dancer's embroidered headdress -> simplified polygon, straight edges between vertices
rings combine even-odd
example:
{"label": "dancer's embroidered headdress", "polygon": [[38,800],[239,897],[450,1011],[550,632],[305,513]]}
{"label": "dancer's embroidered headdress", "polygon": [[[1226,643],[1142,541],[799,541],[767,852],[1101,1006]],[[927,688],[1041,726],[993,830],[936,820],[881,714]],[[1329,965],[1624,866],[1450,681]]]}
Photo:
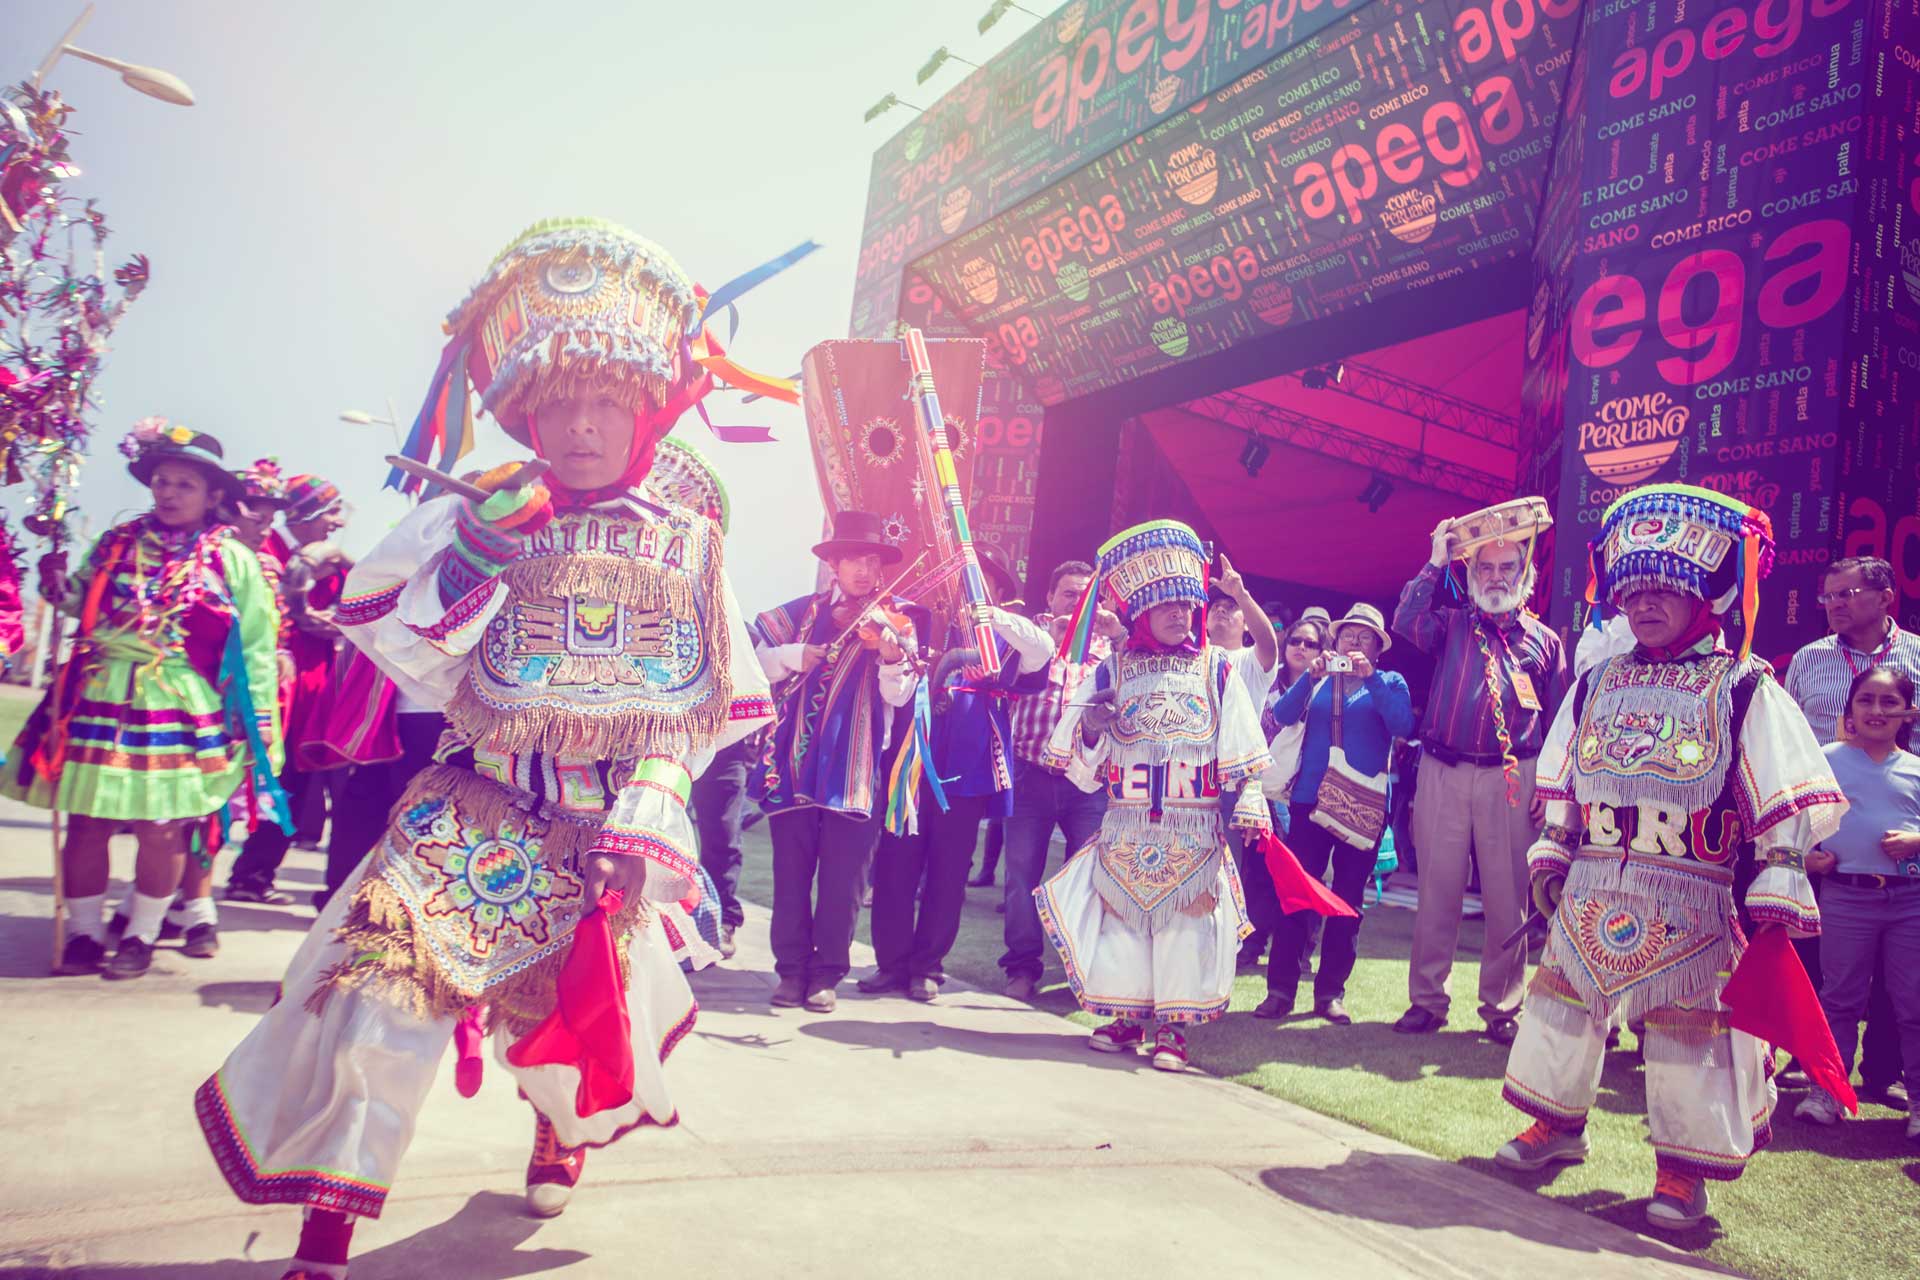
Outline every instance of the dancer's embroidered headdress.
{"label": "dancer's embroidered headdress", "polygon": [[1706,601],[1716,614],[1725,614],[1738,600],[1743,623],[1742,658],[1750,652],[1758,602],[1758,584],[1774,567],[1774,543],[1767,513],[1735,498],[1692,485],[1666,484],[1635,489],[1614,502],[1606,511],[1599,536],[1590,546],[1589,605],[1617,605],[1629,594],[1647,588],[1667,588]]}

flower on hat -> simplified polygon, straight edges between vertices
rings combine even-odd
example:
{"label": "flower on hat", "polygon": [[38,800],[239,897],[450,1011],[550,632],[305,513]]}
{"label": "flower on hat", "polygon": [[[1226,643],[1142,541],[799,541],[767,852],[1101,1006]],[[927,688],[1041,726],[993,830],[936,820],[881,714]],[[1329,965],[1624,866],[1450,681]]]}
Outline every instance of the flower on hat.
{"label": "flower on hat", "polygon": [[168,434],[169,425],[165,417],[149,416],[135,422],[130,430],[121,440],[118,447],[122,455],[130,459],[136,458],[145,450],[158,442]]}
{"label": "flower on hat", "polygon": [[188,445],[192,440],[195,434],[191,429],[178,425],[174,425],[165,432],[166,438],[179,445]]}

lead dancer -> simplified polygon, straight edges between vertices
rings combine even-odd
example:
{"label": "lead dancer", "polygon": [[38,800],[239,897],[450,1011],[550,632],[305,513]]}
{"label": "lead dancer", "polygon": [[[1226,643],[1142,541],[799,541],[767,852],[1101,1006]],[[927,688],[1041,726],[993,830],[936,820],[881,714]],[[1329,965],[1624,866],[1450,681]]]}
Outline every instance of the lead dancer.
{"label": "lead dancer", "polygon": [[[1085,791],[1106,790],[1108,802],[1099,835],[1034,892],[1043,926],[1061,956],[1074,995],[1088,1012],[1113,1019],[1093,1032],[1088,1046],[1102,1052],[1150,1052],[1154,1068],[1180,1072],[1189,1062],[1181,1025],[1215,1020],[1225,1012],[1234,979],[1238,944],[1251,930],[1240,881],[1226,841],[1220,794],[1243,786],[1270,763],[1256,708],[1227,651],[1197,639],[1196,615],[1206,605],[1207,554],[1193,530],[1175,521],[1156,521],[1123,531],[1103,546],[1090,592],[1109,591],[1129,637],[1094,671],[1092,694],[1068,705],[1047,749],[1046,763]],[[1244,787],[1232,824],[1255,832],[1272,830],[1260,788]]]}
{"label": "lead dancer", "polygon": [[1637,644],[1584,672],[1556,717],[1539,758],[1537,793],[1547,799],[1546,826],[1529,854],[1532,897],[1553,926],[1509,1060],[1504,1097],[1536,1121],[1496,1154],[1499,1164],[1522,1170],[1585,1159],[1585,1120],[1596,1095],[1609,1029],[1643,1019],[1648,1123],[1658,1173],[1646,1216],[1653,1227],[1676,1231],[1698,1222],[1707,1209],[1706,1179],[1733,1180],[1768,1139],[1775,1100],[1770,1047],[1731,1026],[1721,992],[1747,945],[1739,905],[1761,929],[1781,927],[1801,936],[1819,932],[1819,915],[1804,867],[1805,853],[1836,828],[1846,803],[1800,711],[1762,661],[1727,650],[1721,617],[1739,601],[1750,643],[1760,580],[1774,559],[1766,514],[1704,488],[1662,484],[1631,492],[1608,509],[1595,553],[1604,558],[1604,600],[1627,616]]}
{"label": "lead dancer", "polygon": [[576,1066],[507,1067],[535,1109],[535,1143],[527,1177],[529,1208],[546,1217],[565,1207],[590,1146],[604,1146],[638,1126],[677,1122],[661,1064],[693,1022],[695,1002],[650,906],[687,898],[696,881],[695,841],[685,811],[689,783],[715,752],[771,719],[771,703],[721,564],[721,529],[707,513],[665,503],[643,487],[659,440],[706,383],[690,356],[698,299],[682,269],[658,247],[610,223],[578,219],[537,224],[505,250],[447,324],[452,337],[426,406],[450,439],[463,429],[468,380],[506,433],[552,464],[547,487],[507,488],[511,464],[482,477],[492,497],[424,502],[356,567],[338,615],[344,633],[420,704],[445,708],[449,726],[436,758],[395,805],[387,835],[316,923],[285,976],[282,998],[197,1095],[201,1126],[225,1176],[243,1201],[302,1205],[307,1213],[290,1277],[344,1277],[353,1218],[379,1215],[448,1042],[487,1005],[497,1055],[556,1008],[556,979],[583,913],[606,907],[626,983],[634,1073],[631,1101],[579,1115]]}

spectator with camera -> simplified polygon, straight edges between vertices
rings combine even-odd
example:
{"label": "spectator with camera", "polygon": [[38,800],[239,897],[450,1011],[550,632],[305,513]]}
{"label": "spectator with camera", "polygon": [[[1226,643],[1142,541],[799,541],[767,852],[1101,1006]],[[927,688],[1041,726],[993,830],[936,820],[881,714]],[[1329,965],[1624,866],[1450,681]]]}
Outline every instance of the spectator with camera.
{"label": "spectator with camera", "polygon": [[[1308,876],[1320,877],[1333,867],[1333,891],[1357,914],[1327,918],[1314,980],[1314,1013],[1337,1026],[1352,1023],[1344,1004],[1345,986],[1354,966],[1365,884],[1372,871],[1387,815],[1387,772],[1393,740],[1413,732],[1411,693],[1402,675],[1378,669],[1377,661],[1392,645],[1380,610],[1358,602],[1333,626],[1333,647],[1308,664],[1308,678],[1297,680],[1275,706],[1273,716],[1280,728],[1304,722],[1297,777],[1288,795],[1291,810],[1286,841]],[[1255,1017],[1278,1020],[1292,1014],[1301,977],[1300,957],[1312,912],[1298,911],[1282,915],[1269,962],[1267,996],[1254,1011]]]}

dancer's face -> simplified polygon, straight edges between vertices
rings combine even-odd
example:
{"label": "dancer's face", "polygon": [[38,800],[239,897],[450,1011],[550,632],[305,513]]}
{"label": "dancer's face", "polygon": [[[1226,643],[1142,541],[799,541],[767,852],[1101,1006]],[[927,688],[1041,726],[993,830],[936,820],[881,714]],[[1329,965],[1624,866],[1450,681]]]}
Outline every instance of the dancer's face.
{"label": "dancer's face", "polygon": [[549,400],[536,407],[533,418],[535,440],[539,455],[550,463],[552,477],[560,486],[581,492],[613,485],[627,471],[635,430],[634,411],[606,388],[590,388],[579,394]]}
{"label": "dancer's face", "polygon": [[1168,601],[1153,607],[1148,614],[1149,627],[1156,641],[1165,646],[1174,646],[1184,643],[1190,638],[1192,627],[1193,605],[1182,601]]}
{"label": "dancer's face", "polygon": [[170,528],[194,528],[204,524],[214,501],[204,473],[196,466],[170,461],[160,463],[155,467],[151,480],[155,515],[161,524]]}
{"label": "dancer's face", "polygon": [[1692,620],[1695,606],[1692,597],[1678,591],[1656,588],[1650,588],[1632,592],[1622,603],[1637,642],[1649,648],[1660,648],[1670,645],[1681,635]]}

